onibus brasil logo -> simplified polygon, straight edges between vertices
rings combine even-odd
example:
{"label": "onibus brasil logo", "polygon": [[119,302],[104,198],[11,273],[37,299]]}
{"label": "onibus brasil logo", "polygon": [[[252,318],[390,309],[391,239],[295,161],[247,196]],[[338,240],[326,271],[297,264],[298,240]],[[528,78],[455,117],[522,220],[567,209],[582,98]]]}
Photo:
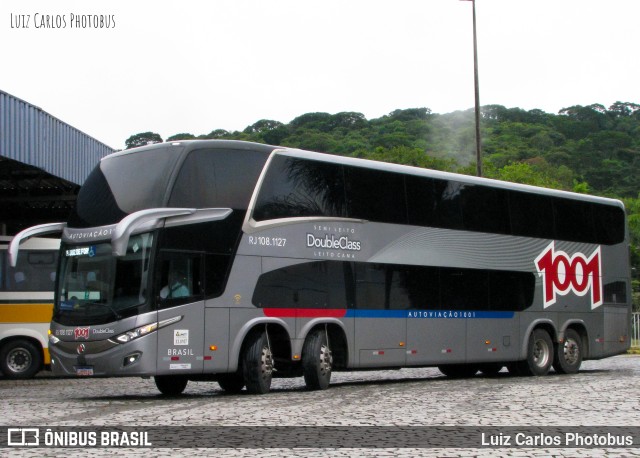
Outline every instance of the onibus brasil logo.
{"label": "onibus brasil logo", "polygon": [[583,296],[591,292],[591,308],[595,309],[603,303],[601,275],[601,248],[597,247],[589,257],[579,251],[571,256],[564,252],[555,250],[555,242],[551,242],[539,256],[534,261],[543,282],[544,302],[544,309],[556,303],[557,295],[564,296],[572,292],[578,296]]}

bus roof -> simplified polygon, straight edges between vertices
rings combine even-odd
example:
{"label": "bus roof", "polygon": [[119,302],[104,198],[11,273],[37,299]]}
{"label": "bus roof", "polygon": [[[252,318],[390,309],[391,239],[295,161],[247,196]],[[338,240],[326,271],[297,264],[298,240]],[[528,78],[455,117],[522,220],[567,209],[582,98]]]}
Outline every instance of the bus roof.
{"label": "bus roof", "polygon": [[224,149],[247,150],[263,152],[268,155],[274,150],[281,147],[245,141],[233,140],[180,140],[177,141],[153,144],[121,151],[103,157],[101,161],[107,160],[115,157],[147,151],[155,149],[164,149],[172,147],[182,147],[179,151],[188,151],[196,149],[209,148]]}

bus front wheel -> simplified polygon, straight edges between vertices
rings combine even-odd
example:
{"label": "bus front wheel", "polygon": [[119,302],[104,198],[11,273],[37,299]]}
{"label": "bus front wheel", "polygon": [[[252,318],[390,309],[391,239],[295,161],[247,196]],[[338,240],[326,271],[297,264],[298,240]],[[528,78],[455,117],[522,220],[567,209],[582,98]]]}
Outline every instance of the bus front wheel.
{"label": "bus front wheel", "polygon": [[303,348],[302,357],[303,372],[305,383],[308,389],[313,390],[323,390],[328,388],[330,383],[333,360],[332,354],[327,341],[326,331],[318,329],[308,336]]}
{"label": "bus front wheel", "polygon": [[8,342],[0,351],[0,369],[7,378],[19,379],[30,378],[34,376],[42,368],[42,357],[39,348],[29,340],[19,339]]}
{"label": "bus front wheel", "polygon": [[582,340],[579,334],[574,329],[566,329],[564,341],[556,347],[556,353],[553,365],[555,371],[561,374],[573,374],[578,372],[580,368],[583,356],[582,353]]}
{"label": "bus front wheel", "polygon": [[161,393],[166,396],[177,396],[181,394],[185,389],[189,380],[186,377],[177,375],[160,375],[154,377],[154,379],[156,386]]}
{"label": "bus front wheel", "polygon": [[243,357],[243,375],[247,391],[252,394],[265,394],[270,391],[273,369],[274,371],[273,356],[269,344],[266,332],[258,332],[249,337]]}

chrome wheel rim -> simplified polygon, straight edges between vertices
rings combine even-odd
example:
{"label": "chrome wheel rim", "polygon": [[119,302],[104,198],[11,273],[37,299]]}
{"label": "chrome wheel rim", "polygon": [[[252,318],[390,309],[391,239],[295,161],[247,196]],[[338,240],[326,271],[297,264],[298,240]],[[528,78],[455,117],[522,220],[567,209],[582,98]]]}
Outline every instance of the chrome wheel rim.
{"label": "chrome wheel rim", "polygon": [[261,371],[263,379],[266,379],[272,376],[273,368],[273,357],[271,352],[269,348],[265,346],[262,350],[261,359]]}
{"label": "chrome wheel rim", "polygon": [[539,367],[544,367],[548,364],[550,356],[550,350],[545,340],[539,339],[534,342],[533,355],[533,359],[535,364]]}
{"label": "chrome wheel rim", "polygon": [[328,346],[322,345],[320,350],[319,367],[320,373],[324,376],[331,372],[332,366],[332,355],[330,350]]}
{"label": "chrome wheel rim", "polygon": [[25,371],[31,366],[32,362],[32,358],[30,352],[23,348],[14,348],[7,356],[7,366],[12,372],[16,373],[20,373]]}
{"label": "chrome wheel rim", "polygon": [[579,361],[580,355],[580,351],[578,343],[573,339],[566,339],[564,346],[564,358],[566,362],[570,365],[575,365]]}

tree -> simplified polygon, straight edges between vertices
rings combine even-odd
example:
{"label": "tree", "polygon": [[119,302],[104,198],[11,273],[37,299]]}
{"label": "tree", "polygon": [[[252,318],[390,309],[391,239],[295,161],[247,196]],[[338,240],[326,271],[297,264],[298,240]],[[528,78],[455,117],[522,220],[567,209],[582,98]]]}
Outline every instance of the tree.
{"label": "tree", "polygon": [[608,110],[608,114],[610,114],[616,117],[625,116],[630,116],[640,110],[640,105],[635,103],[623,102],[618,101],[610,106]]}
{"label": "tree", "polygon": [[400,121],[421,120],[427,120],[431,114],[431,109],[422,107],[424,108],[413,108],[401,110],[402,109],[395,110],[391,112],[388,116],[394,120]]}
{"label": "tree", "polygon": [[324,112],[316,112],[312,113],[307,113],[293,119],[290,124],[295,129],[302,129],[317,130],[323,132],[328,132],[332,130],[332,115]]}
{"label": "tree", "polygon": [[243,133],[262,133],[272,131],[276,129],[280,128],[285,125],[278,121],[272,120],[262,119],[244,129]]}
{"label": "tree", "polygon": [[457,164],[455,160],[435,157],[418,148],[412,148],[404,146],[398,146],[387,149],[382,147],[377,147],[373,152],[369,152],[361,150],[355,152],[351,156],[362,158],[412,166],[443,171],[453,171]]}
{"label": "tree", "polygon": [[288,133],[288,128],[282,122],[271,120],[263,119],[244,129],[243,133],[249,134],[251,139],[255,141],[263,141],[268,144],[279,145]]}
{"label": "tree", "polygon": [[362,113],[354,112],[341,112],[332,116],[331,123],[333,128],[360,129],[367,126],[367,121],[365,117]]}
{"label": "tree", "polygon": [[283,140],[283,146],[287,146],[297,148],[313,151],[327,153],[336,153],[336,150],[338,143],[334,137],[328,133],[316,131],[317,130],[298,129],[296,134],[288,137]]}
{"label": "tree", "polygon": [[208,139],[216,139],[227,138],[231,135],[230,134],[229,132],[223,129],[216,129],[204,136],[199,137],[201,138]]}
{"label": "tree", "polygon": [[142,133],[139,133],[131,136],[125,141],[126,149],[129,149],[163,142],[163,140],[159,134],[151,132],[146,132]]}
{"label": "tree", "polygon": [[166,141],[168,142],[172,141],[187,140],[192,140],[197,138],[192,134],[188,133],[179,133],[167,138]]}
{"label": "tree", "polygon": [[640,193],[637,198],[627,198],[623,200],[626,209],[630,240],[630,253],[633,281],[633,293],[634,311],[640,311]]}
{"label": "tree", "polygon": [[523,162],[517,162],[505,166],[499,169],[490,166],[489,162],[485,168],[485,175],[490,178],[506,181],[543,187],[557,189],[561,189],[562,185],[556,178],[551,176],[543,171],[539,170],[531,164]]}

